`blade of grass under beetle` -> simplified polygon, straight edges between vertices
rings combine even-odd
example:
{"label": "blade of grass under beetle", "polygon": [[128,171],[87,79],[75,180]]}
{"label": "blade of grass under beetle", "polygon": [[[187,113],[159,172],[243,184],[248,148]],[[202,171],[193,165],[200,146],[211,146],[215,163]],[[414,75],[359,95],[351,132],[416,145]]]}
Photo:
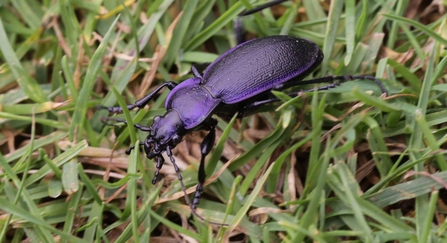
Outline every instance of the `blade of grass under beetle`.
{"label": "blade of grass under beetle", "polygon": [[339,162],[334,165],[330,173],[328,173],[328,183],[329,185],[337,196],[339,198],[347,205],[349,205],[349,209],[353,215],[354,220],[350,222],[351,229],[363,231],[366,234],[360,238],[364,240],[362,241],[372,240],[372,230],[367,221],[357,200],[356,200],[360,195],[360,189],[358,184],[354,176],[350,172],[348,167],[343,162]]}
{"label": "blade of grass under beetle", "polygon": [[0,44],[1,42],[0,49],[5,60],[12,72],[20,87],[26,94],[29,98],[37,103],[41,103],[47,101],[48,99],[47,95],[43,91],[38,83],[34,78],[29,75],[27,70],[21,65],[20,61],[17,57],[9,41],[7,33],[5,31],[3,24],[2,19],[0,19]]}
{"label": "blade of grass under beetle", "polygon": [[356,87],[352,90],[353,95],[360,101],[363,102],[368,105],[375,107],[384,112],[388,112],[399,111],[400,109],[393,104],[390,104],[386,101],[379,97],[374,96],[361,91],[361,90]]}
{"label": "blade of grass under beetle", "polygon": [[259,155],[259,151],[263,151],[265,149],[282,136],[285,130],[282,126],[277,126],[275,130],[267,137],[258,143],[251,149],[245,153],[235,160],[232,164],[228,166],[229,171],[233,171],[244,165],[254,158]]}
{"label": "blade of grass under beetle", "polygon": [[[294,214],[298,221],[298,226],[307,229],[311,225],[315,225],[318,223],[314,220],[317,220],[320,206],[320,202],[326,190],[324,189],[327,183],[327,172],[329,164],[330,159],[329,152],[324,152],[318,159],[311,161],[315,164],[318,164],[318,166],[314,166],[312,172],[309,171],[306,173],[314,175],[313,179],[309,178],[306,181],[306,188],[308,192],[305,195],[303,191],[303,193],[309,201],[305,209],[303,209],[304,213],[299,215]],[[304,234],[298,234],[293,237],[291,242],[302,242],[306,235]],[[330,136],[326,141],[326,147],[325,151],[329,151],[332,142]],[[318,137],[314,136],[314,140],[318,139]],[[321,129],[321,125],[317,128]]]}
{"label": "blade of grass under beetle", "polygon": [[[35,140],[34,146],[34,150],[35,149],[41,148],[47,145],[52,144],[66,137],[67,133],[65,132],[56,131],[56,132],[50,134],[44,137]],[[26,152],[30,145],[28,144],[16,150],[7,156],[6,155],[5,160],[9,163],[10,163],[18,159],[23,156]]]}
{"label": "blade of grass under beetle", "polygon": [[[119,17],[117,17],[113,22],[105,36],[104,36],[103,40],[96,50],[94,55],[89,63],[83,84],[80,90],[78,99],[77,99],[73,116],[69,131],[69,137],[72,142],[75,137],[82,137],[81,133],[83,129],[78,129],[79,125],[82,127],[85,120],[87,116],[88,101],[90,100],[90,94],[91,94],[96,77],[102,67],[102,60],[105,54],[106,48],[110,40],[111,32],[113,32]],[[77,129],[78,134],[74,134]]]}
{"label": "blade of grass under beetle", "polygon": [[354,51],[355,45],[355,39],[356,33],[355,35],[356,25],[355,6],[355,1],[353,0],[346,0],[345,3],[345,25],[346,47],[346,54],[344,60],[345,65],[349,65]]}
{"label": "blade of grass under beetle", "polygon": [[[87,141],[83,140],[76,144],[71,147],[53,159],[51,161],[59,167],[71,160],[71,159],[76,157],[84,148],[88,147]],[[25,186],[29,186],[41,179],[45,176],[53,171],[51,167],[48,165],[44,165],[35,172],[25,180]]]}
{"label": "blade of grass under beetle", "polygon": [[437,210],[438,199],[439,195],[439,191],[432,191],[430,194],[430,200],[428,204],[427,212],[426,223],[425,222],[426,227],[423,228],[420,239],[424,242],[430,242],[430,239],[434,236],[430,235],[430,233],[433,229],[431,225],[433,221],[433,219],[437,216],[435,212],[435,210]]}
{"label": "blade of grass under beetle", "polygon": [[205,29],[199,33],[191,40],[185,45],[185,51],[189,51],[194,50],[207,40],[210,38],[224,26],[235,19],[244,9],[244,7],[242,3],[238,1],[233,5],[224,13],[216,20]]}
{"label": "blade of grass under beetle", "polygon": [[70,234],[68,234],[55,228],[46,222],[41,218],[38,218],[27,210],[23,208],[16,205],[13,205],[10,201],[3,199],[5,198],[0,198],[0,209],[10,214],[12,214],[24,220],[33,224],[38,225],[52,232],[57,235],[59,235],[65,239],[69,240],[71,242],[88,242],[81,239],[77,237],[75,237]]}
{"label": "blade of grass under beetle", "polygon": [[[132,227],[132,233],[134,242],[139,242],[139,228],[138,213],[137,204],[138,206],[137,199],[137,178],[133,178],[128,181],[127,186],[127,197],[125,204],[125,208],[123,212],[123,217],[127,217],[126,210],[130,214],[130,218]],[[139,173],[137,168],[138,164],[141,164],[140,149],[134,149],[133,153],[129,156],[129,160],[127,172],[133,174]],[[134,144],[135,148],[139,148],[139,139]]]}
{"label": "blade of grass under beetle", "polygon": [[198,3],[198,0],[192,0],[186,2],[182,9],[181,16],[179,21],[172,34],[172,38],[166,52],[165,58],[165,62],[169,67],[173,63],[175,59],[177,59],[183,42],[186,41],[185,37],[188,31],[188,29],[193,19],[193,15]]}
{"label": "blade of grass under beetle", "polygon": [[[64,125],[60,125],[62,124],[58,121],[55,121],[50,119],[42,118],[35,118],[36,123],[39,124],[55,128],[59,130],[65,130],[63,129],[67,127]],[[18,121],[26,121],[31,122],[32,118],[28,116],[24,116],[16,115],[9,113],[4,112],[0,112],[0,118],[13,120]]]}
{"label": "blade of grass under beetle", "polygon": [[232,232],[238,226],[242,219],[246,214],[251,206],[258,196],[263,186],[270,174],[274,165],[274,163],[273,162],[265,172],[263,176],[258,180],[256,185],[252,192],[250,194],[246,199],[242,207],[237,213],[232,220],[228,228],[228,232]]}
{"label": "blade of grass under beetle", "polygon": [[415,120],[418,125],[419,129],[421,129],[424,136],[427,144],[431,151],[431,153],[434,153],[435,155],[436,160],[437,164],[442,171],[446,171],[447,169],[447,163],[445,159],[444,155],[437,153],[437,151],[441,151],[441,147],[438,145],[437,140],[433,134],[433,132],[430,128],[428,124],[424,114],[417,112],[416,112],[414,118],[415,116]]}
{"label": "blade of grass under beetle", "polygon": [[[430,90],[431,88],[435,62],[436,55],[435,54],[436,48],[434,48],[431,53],[429,57],[427,67],[418,100],[416,113],[425,115],[427,112],[428,106],[430,99]],[[409,150],[409,156],[411,160],[418,160],[424,157],[421,152],[425,147],[424,140],[422,129],[418,128],[418,123],[413,119],[410,125],[413,129],[413,133],[411,134],[409,142],[408,147],[413,148]],[[415,198],[416,203],[415,207],[416,217],[416,234],[419,240],[421,236],[422,232],[425,227],[424,223],[426,221],[425,217],[427,217],[426,212],[427,205],[429,200],[427,194],[423,194],[425,195],[420,195]],[[417,172],[425,172],[424,164],[421,163],[414,166],[416,167],[413,169]],[[415,115],[413,113],[413,118]]]}
{"label": "blade of grass under beetle", "polygon": [[[325,57],[331,57],[334,46],[336,35],[338,29],[339,17],[342,13],[343,5],[344,5],[342,0],[335,0],[331,2],[330,7],[327,25],[326,26],[326,30],[324,40],[323,48],[322,50]],[[330,58],[324,58],[321,65],[322,69],[321,73],[326,74],[328,70]]]}
{"label": "blade of grass under beetle", "polygon": [[[447,46],[447,40],[425,25],[421,23],[404,17],[399,16],[392,14],[386,13],[381,16],[387,17],[386,18],[390,19],[407,24],[411,25],[419,29],[425,34],[441,43],[445,46]],[[438,22],[443,20],[443,19],[447,17],[447,16],[443,16],[443,17],[437,20]]]}
{"label": "blade of grass under beetle", "polygon": [[[138,212],[138,225],[146,219],[147,223],[149,223],[148,231],[152,232],[159,223],[162,222],[154,218],[151,218],[154,214],[161,217],[164,220],[168,222],[167,219],[153,211],[151,208],[158,196],[163,185],[163,183],[159,183],[153,192],[149,196],[142,204],[142,206]],[[107,227],[104,231],[109,232],[116,228],[119,228],[121,233],[115,241],[117,243],[121,243],[128,242],[132,237],[132,228],[133,228],[132,224],[128,224],[123,230],[121,229],[122,225],[122,221],[116,221],[116,222]]]}
{"label": "blade of grass under beetle", "polygon": [[369,116],[365,116],[363,120],[369,127],[367,135],[368,145],[369,143],[370,148],[376,167],[380,174],[381,179],[388,174],[393,166],[393,164],[388,153],[389,152],[380,127],[376,120]]}

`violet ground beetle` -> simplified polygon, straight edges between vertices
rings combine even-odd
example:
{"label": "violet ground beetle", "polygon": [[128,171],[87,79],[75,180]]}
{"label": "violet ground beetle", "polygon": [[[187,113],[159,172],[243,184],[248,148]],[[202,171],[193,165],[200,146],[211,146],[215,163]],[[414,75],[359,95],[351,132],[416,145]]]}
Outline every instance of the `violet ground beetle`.
{"label": "violet ground beetle", "polygon": [[[215,141],[215,129],[217,122],[211,115],[230,117],[237,113],[240,118],[254,112],[263,105],[279,101],[270,91],[275,90],[283,90],[292,86],[322,83],[332,83],[326,86],[318,87],[317,90],[324,90],[336,87],[342,82],[357,79],[365,79],[374,81],[380,88],[383,94],[388,93],[381,81],[371,76],[331,76],[302,81],[323,61],[323,54],[316,43],[305,39],[289,36],[271,36],[251,40],[238,45],[223,54],[213,62],[201,73],[193,65],[192,70],[194,77],[186,80],[178,84],[172,81],[163,83],[145,97],[128,106],[129,111],[136,108],[141,109],[159,92],[165,87],[171,90],[165,102],[166,111],[164,115],[154,117],[152,126],[146,126],[135,124],[135,128],[149,133],[145,140],[141,144],[148,159],[157,159],[155,175],[152,184],[156,183],[159,172],[165,161],[162,155],[165,151],[175,169],[187,202],[191,209],[192,214],[204,221],[218,225],[226,224],[211,222],[206,220],[195,212],[203,187],[206,177],[205,172],[205,157],[210,153]],[[201,143],[201,158],[198,173],[198,185],[191,204],[183,183],[181,174],[173,156],[172,151],[185,135],[197,130],[208,130],[208,134]],[[99,108],[108,110],[110,114],[123,112],[121,106]],[[105,118],[105,122],[109,120],[126,123],[125,119]],[[257,8],[256,11],[271,5],[267,4]],[[129,155],[134,146],[125,151]],[[297,92],[288,95],[292,97],[297,96]],[[309,89],[302,92],[309,92],[315,89]]]}

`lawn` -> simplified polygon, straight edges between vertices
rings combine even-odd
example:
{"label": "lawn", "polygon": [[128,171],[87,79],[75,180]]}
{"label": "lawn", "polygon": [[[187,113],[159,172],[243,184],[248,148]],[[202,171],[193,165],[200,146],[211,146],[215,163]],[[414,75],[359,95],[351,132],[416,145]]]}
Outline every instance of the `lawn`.
{"label": "lawn", "polygon": [[[2,0],[0,8],[0,242],[447,242],[447,156],[444,150],[447,139],[447,26],[446,1],[346,0],[318,1],[312,0],[288,1],[248,16],[238,17],[242,12],[267,2],[262,0],[208,0],[72,1]],[[146,158],[145,150],[135,149],[127,156],[126,149],[145,140],[149,133],[135,129],[131,124],[151,125],[155,116],[163,115],[169,90],[165,87],[144,109],[127,111],[125,104],[133,104],[165,81],[180,82],[192,77],[191,68],[195,64],[201,72],[210,63],[237,44],[234,22],[238,19],[242,22],[245,40],[274,35],[291,35],[316,42],[324,55],[322,63],[306,79],[335,75],[368,75],[381,79],[388,91],[385,95],[372,80],[348,81],[332,89],[306,92],[315,85],[299,86],[271,93],[281,101],[261,107],[257,113],[243,118],[214,116],[218,121],[215,145],[206,159],[207,180],[196,211],[205,221],[191,215],[174,166],[167,156],[156,183],[152,183],[158,162]],[[185,136],[172,152],[188,194],[192,198],[197,184],[202,142],[208,131],[194,131]],[[104,121],[110,114],[98,106],[122,106],[125,112],[111,117],[126,120],[130,126],[115,120]]]}

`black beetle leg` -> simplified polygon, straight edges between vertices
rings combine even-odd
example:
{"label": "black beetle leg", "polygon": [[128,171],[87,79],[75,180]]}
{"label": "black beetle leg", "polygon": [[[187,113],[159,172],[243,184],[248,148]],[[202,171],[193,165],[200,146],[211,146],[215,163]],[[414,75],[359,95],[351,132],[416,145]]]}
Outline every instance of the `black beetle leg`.
{"label": "black beetle leg", "polygon": [[152,184],[154,184],[155,185],[158,179],[159,174],[160,170],[162,167],[165,161],[165,159],[160,155],[161,156],[157,156],[157,159],[156,170],[154,174],[154,179],[153,177]]}
{"label": "black beetle leg", "polygon": [[[330,76],[308,80],[303,81],[301,80],[291,81],[275,86],[274,89],[278,90],[282,90],[293,86],[315,84],[328,82],[328,83],[332,82],[331,84],[315,88],[299,91],[302,92],[312,92],[316,89],[318,91],[322,90],[326,90],[340,86],[341,82],[354,80],[357,79],[365,79],[374,81],[378,85],[381,90],[383,94],[388,94],[388,91],[380,80],[372,76],[360,75],[355,76],[351,75],[345,76]],[[239,111],[240,117],[243,117],[250,114],[255,111],[261,106],[279,101],[279,98],[273,97],[268,99],[256,101],[252,103],[245,106]],[[299,92],[289,93],[288,96],[292,97],[296,97]]]}
{"label": "black beetle leg", "polygon": [[[127,125],[128,124],[126,120],[124,119],[109,117],[101,117],[101,121],[106,125],[112,126],[116,126],[115,124],[109,123],[107,122],[110,121],[121,122]],[[134,127],[142,131],[149,132],[151,131],[151,128],[146,126],[143,126],[139,124],[134,124]]]}
{"label": "black beetle leg", "polygon": [[[159,86],[153,91],[141,99],[135,102],[135,104],[127,105],[127,109],[131,110],[136,108],[141,109],[159,92],[163,87],[167,87],[171,90],[178,84],[172,81],[169,81],[164,83]],[[108,113],[111,114],[122,113],[123,109],[119,106],[110,107],[102,106],[97,106],[97,109],[106,109],[110,112]]]}
{"label": "black beetle leg", "polygon": [[[308,80],[292,80],[282,84],[276,85],[273,89],[280,90],[285,89],[293,86],[313,84],[322,83],[333,83],[325,86],[318,87],[317,90],[325,90],[333,88],[340,85],[341,82],[350,81],[358,79],[362,79],[374,81],[378,85],[384,95],[389,93],[383,84],[382,81],[372,76],[362,75],[347,75],[345,76],[329,76]],[[313,92],[315,89],[304,90],[303,92]]]}
{"label": "black beetle leg", "polygon": [[200,64],[196,64],[191,67],[191,71],[195,77],[203,78],[203,74],[206,69],[211,63],[202,63]]}
{"label": "black beetle leg", "polygon": [[[132,146],[128,148],[125,152],[127,155],[130,155],[131,151],[136,148],[135,147],[133,144]],[[140,146],[144,146],[144,143],[142,142],[138,145]]]}
{"label": "black beetle leg", "polygon": [[261,5],[249,10],[242,12],[234,21],[233,26],[236,36],[237,44],[240,44],[244,42],[243,34],[244,34],[243,26],[242,24],[241,17],[253,14],[266,8],[279,4],[289,0],[275,0],[262,5]]}
{"label": "black beetle leg", "polygon": [[[209,154],[211,150],[214,145],[216,135],[215,124],[210,126],[210,130],[206,137],[204,139],[201,144],[201,159],[198,172],[198,183],[194,197],[192,205],[193,208],[196,208],[199,203],[199,201],[201,194],[203,190],[203,185],[205,181],[206,177],[205,166],[205,157]],[[218,121],[214,120],[212,121],[216,122]]]}

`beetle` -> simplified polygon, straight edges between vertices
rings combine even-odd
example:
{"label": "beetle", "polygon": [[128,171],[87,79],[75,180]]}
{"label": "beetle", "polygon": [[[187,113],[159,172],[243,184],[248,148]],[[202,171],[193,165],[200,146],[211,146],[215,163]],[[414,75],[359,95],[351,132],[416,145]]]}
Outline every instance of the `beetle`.
{"label": "beetle", "polygon": [[[162,154],[166,153],[173,165],[184,192],[186,201],[190,206],[192,213],[202,219],[195,211],[199,201],[205,179],[205,158],[210,152],[214,144],[217,121],[211,115],[230,117],[237,113],[239,117],[243,117],[254,112],[263,105],[279,101],[271,94],[271,90],[283,90],[292,86],[327,82],[332,84],[316,88],[322,90],[335,87],[344,81],[359,79],[367,79],[376,82],[383,93],[387,95],[387,91],[381,81],[371,76],[331,76],[303,81],[323,60],[323,54],[317,44],[309,40],[290,36],[281,35],[260,38],[251,40],[238,45],[224,53],[213,62],[201,74],[196,67],[192,67],[193,77],[178,84],[172,81],[163,83],[150,93],[133,104],[126,106],[130,110],[146,106],[151,99],[165,87],[171,90],[165,102],[166,114],[154,117],[152,126],[146,126],[135,124],[135,128],[148,133],[146,139],[140,143],[148,159],[157,159],[155,175],[152,184],[156,183],[159,172],[165,162]],[[201,158],[198,173],[198,185],[191,205],[185,189],[180,171],[172,154],[172,150],[180,143],[185,135],[197,130],[205,130],[209,131],[201,143]],[[108,110],[110,114],[123,112],[121,106],[99,108]],[[111,120],[127,123],[123,119],[105,118]],[[128,155],[135,146],[131,146],[126,152]],[[295,96],[299,93],[293,93],[289,96]],[[314,91],[313,88],[304,92]]]}

